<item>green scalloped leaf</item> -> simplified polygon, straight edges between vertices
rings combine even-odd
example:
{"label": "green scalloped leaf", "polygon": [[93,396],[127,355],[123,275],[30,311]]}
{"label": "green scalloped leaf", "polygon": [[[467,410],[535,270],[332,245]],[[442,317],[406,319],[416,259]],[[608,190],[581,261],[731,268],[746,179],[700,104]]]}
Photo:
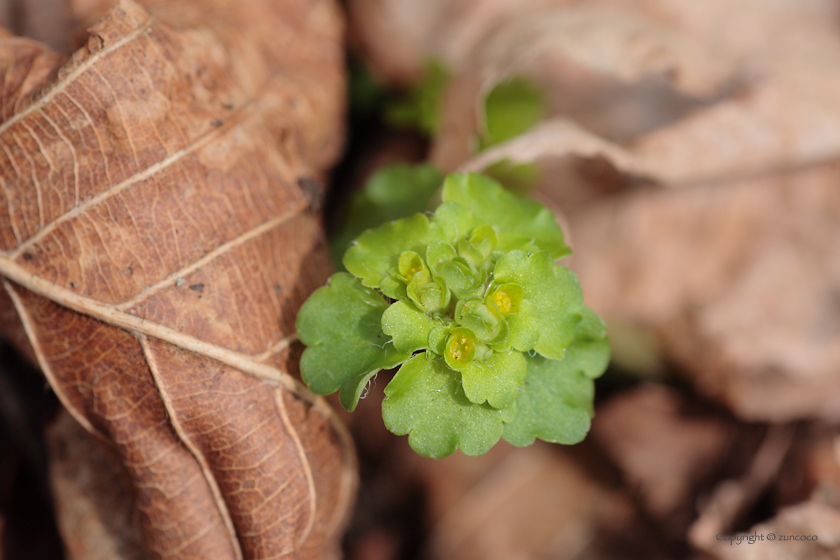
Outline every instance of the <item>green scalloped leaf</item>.
{"label": "green scalloped leaf", "polygon": [[524,199],[506,190],[497,182],[490,178],[476,173],[462,174],[448,175],[444,182],[442,198],[446,202],[454,202],[462,206],[475,216],[476,226],[486,224],[498,226],[499,240],[496,250],[503,252],[519,249],[531,252],[541,250],[549,252],[555,260],[572,253],[565,243],[563,234],[552,212],[540,203]]}
{"label": "green scalloped leaf", "polygon": [[526,362],[521,352],[515,351],[507,352],[494,352],[490,358],[481,361],[475,360],[470,363],[461,371],[462,381],[467,398],[472,402],[478,404],[486,402],[495,409],[502,409],[508,407],[516,400],[517,393],[525,380],[527,372]]}
{"label": "green scalloped leaf", "polygon": [[447,456],[459,448],[467,455],[476,456],[486,453],[501,437],[504,422],[513,420],[516,414],[514,406],[499,410],[486,404],[480,405],[470,402],[463,393],[460,376],[445,366],[440,358],[429,360],[425,354],[417,354],[404,364],[385,389],[385,399],[382,406],[383,417],[386,427],[396,435],[409,435],[409,443],[416,452],[426,457],[439,458]]}
{"label": "green scalloped leaf", "polygon": [[433,166],[429,164],[409,165],[404,163],[396,163],[382,168],[371,175],[363,188],[352,195],[348,204],[346,218],[342,227],[331,239],[331,249],[338,262],[351,243],[353,239],[366,230],[426,210],[430,200],[442,185],[443,175]]}
{"label": "green scalloped leaf", "polygon": [[[535,350],[543,356],[558,360],[564,357],[566,348],[572,340],[581,320],[580,314],[583,304],[581,289],[574,273],[564,267],[554,264],[551,256],[543,251],[529,255],[522,251],[511,251],[498,260],[494,273],[495,281],[501,284],[510,282],[518,284],[524,289],[524,298],[519,312],[508,316],[509,337],[507,342],[519,351]],[[528,344],[536,333],[537,337],[532,347]]]}
{"label": "green scalloped leaf", "polygon": [[437,239],[453,243],[465,236],[477,226],[482,225],[476,218],[471,211],[460,204],[449,202],[442,202],[434,212],[431,226]]}
{"label": "green scalloped leaf", "polygon": [[314,292],[301,308],[297,316],[296,325],[300,340],[307,346],[301,358],[301,374],[304,381],[311,390],[319,394],[326,395],[341,389],[339,397],[341,404],[349,411],[354,410],[367,383],[379,370],[393,368],[409,358],[411,354],[398,352],[390,339],[381,329],[381,319],[389,304],[375,291],[362,285],[359,280],[346,273],[337,273],[332,276],[327,285]]}
{"label": "green scalloped leaf", "polygon": [[429,334],[434,327],[443,326],[443,322],[434,319],[420,310],[412,303],[408,301],[399,301],[389,306],[382,316],[382,329],[384,333],[391,336],[395,347],[399,352],[411,353],[429,347]]}
{"label": "green scalloped leaf", "polygon": [[507,189],[517,194],[524,196],[536,187],[542,177],[542,169],[537,163],[531,162],[527,162],[515,163],[508,158],[503,158],[490,165],[482,170],[483,174],[499,182]]}
{"label": "green scalloped leaf", "polygon": [[512,348],[521,351],[528,351],[533,349],[540,335],[539,328],[540,326],[536,319],[536,314],[533,310],[534,307],[531,301],[523,300],[520,305],[520,312],[507,315],[505,318],[508,330],[508,334],[505,339],[489,345],[496,351],[506,351]]}
{"label": "green scalloped leaf", "polygon": [[609,344],[605,336],[605,325],[589,307],[583,310],[583,320],[564,360],[551,360],[541,356],[527,357],[527,377],[516,399],[517,415],[513,421],[504,426],[503,438],[513,445],[522,447],[532,444],[536,438],[552,443],[573,444],[583,440],[589,429],[593,412],[594,384],[593,379],[601,375],[607,367],[609,356]]}

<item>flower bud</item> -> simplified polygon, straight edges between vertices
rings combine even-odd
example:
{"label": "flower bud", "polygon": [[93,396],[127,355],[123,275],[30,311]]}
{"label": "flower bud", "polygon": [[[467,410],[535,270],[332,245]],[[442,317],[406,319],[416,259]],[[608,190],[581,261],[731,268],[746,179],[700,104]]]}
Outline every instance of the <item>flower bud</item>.
{"label": "flower bud", "polygon": [[459,302],[456,306],[455,319],[457,324],[471,330],[481,341],[496,343],[507,337],[507,330],[505,322],[502,316],[495,313],[479,298],[474,298]]}
{"label": "flower bud", "polygon": [[408,283],[406,290],[408,297],[423,311],[436,311],[445,308],[449,303],[451,295],[447,288],[445,280],[442,277],[436,276],[432,279],[429,270],[421,270],[418,272],[414,273],[412,280]]}
{"label": "flower bud", "polygon": [[440,267],[445,263],[457,257],[457,254],[454,247],[450,243],[439,241],[433,241],[427,246],[426,253],[426,260],[431,271],[436,274],[440,274]]}

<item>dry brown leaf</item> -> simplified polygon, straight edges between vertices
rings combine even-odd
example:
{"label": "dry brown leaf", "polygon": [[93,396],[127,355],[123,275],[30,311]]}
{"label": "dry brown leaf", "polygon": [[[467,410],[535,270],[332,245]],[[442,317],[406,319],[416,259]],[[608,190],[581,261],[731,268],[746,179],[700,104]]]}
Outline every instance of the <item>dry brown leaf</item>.
{"label": "dry brown leaf", "polygon": [[144,560],[148,557],[145,553],[134,523],[133,493],[117,455],[86,431],[64,410],[48,430],[47,439],[50,461],[50,481],[59,529],[64,542],[66,553],[70,560]]}
{"label": "dry brown leaf", "polygon": [[628,503],[604,490],[583,474],[569,458],[554,455],[541,446],[515,451],[477,482],[470,491],[448,507],[445,515],[438,521],[431,537],[430,547],[434,558],[491,559],[538,557],[573,558],[589,545],[599,521],[608,514],[623,516],[631,515]]}
{"label": "dry brown leaf", "polygon": [[321,558],[333,554],[354,493],[355,469],[352,446],[332,410],[289,376],[295,312],[309,292],[326,279],[329,267],[318,217],[307,210],[317,194],[318,178],[340,149],[343,84],[342,24],[336,5],[328,1],[158,3],[147,10],[129,0],[123,0],[90,30],[89,41],[68,62],[29,39],[0,38],[0,61],[4,73],[0,117],[0,273],[4,278],[2,306],[14,305],[20,321],[16,327],[7,308],[1,315],[13,338],[26,331],[28,346],[63,403],[83,426],[113,443],[137,493],[138,520],[152,558]]}
{"label": "dry brown leaf", "polygon": [[[692,107],[686,102],[664,98],[666,109],[659,115],[654,114],[663,99],[661,88],[620,89],[586,79],[570,88],[567,75],[562,87],[551,87],[552,91],[561,92],[567,104],[555,103],[552,113],[574,117],[582,131],[592,137],[583,146],[597,141],[608,146],[612,139],[627,140],[600,152],[613,152],[616,166],[620,169],[632,161],[632,168],[664,185],[677,186],[744,178],[771,171],[783,171],[806,164],[833,160],[840,154],[840,74],[833,69],[800,69],[795,72],[785,72],[739,90],[739,94],[707,106],[697,105],[694,112],[670,124],[662,121],[663,114],[676,118]],[[474,138],[480,127],[479,103],[495,80],[486,81],[483,93],[471,82],[464,79],[453,84],[448,95],[442,133],[433,147],[433,160],[446,169],[453,169],[475,152]],[[570,153],[585,153],[585,148],[570,144],[566,129],[550,135],[543,127],[566,118],[555,117],[523,135],[475,156],[462,166],[479,170],[505,158],[524,162],[531,153],[541,157],[561,157]],[[585,102],[576,100],[577,93],[590,90]],[[522,146],[532,147],[524,152]]]}
{"label": "dry brown leaf", "polygon": [[531,9],[548,6],[558,0],[528,0],[524,3],[520,0],[463,0],[456,2],[445,0],[427,0],[420,2],[401,0],[354,0],[349,3],[349,13],[357,41],[377,73],[388,82],[402,83],[415,79],[421,74],[429,58],[439,58],[457,72],[469,66],[473,49],[489,30],[517,13]]}
{"label": "dry brown leaf", "polygon": [[498,161],[507,160],[513,163],[528,163],[546,159],[557,159],[569,156],[575,156],[588,159],[605,159],[619,172],[626,175],[634,176],[649,182],[660,182],[663,178],[656,175],[657,170],[646,166],[633,155],[625,150],[619,145],[604,139],[582,128],[573,122],[562,118],[555,118],[540,123],[527,133],[492,147],[463,164],[459,170],[480,172]]}
{"label": "dry brown leaf", "polygon": [[[739,76],[737,63],[717,49],[626,11],[588,6],[561,6],[550,9],[519,12],[491,30],[485,39],[476,45],[469,68],[452,78],[443,108],[441,128],[432,150],[432,159],[445,169],[451,169],[475,152],[474,136],[483,128],[482,102],[494,85],[509,76],[526,76],[544,91],[550,116],[567,120],[571,119],[591,133],[612,141],[629,139],[676,119],[701,105],[700,99],[712,99],[728,89]],[[655,172],[658,162],[648,163]]]}
{"label": "dry brown leaf", "polygon": [[716,187],[707,186],[677,191],[643,190],[604,201],[570,217],[576,253],[571,265],[578,273],[590,305],[607,316],[657,329],[668,351],[691,374],[700,390],[726,401],[741,418],[776,421],[820,417],[836,421],[840,416],[840,383],[836,374],[840,356],[838,296],[840,292],[840,238],[837,218],[840,214],[840,164],[828,164],[794,172],[749,180]]}
{"label": "dry brown leaf", "polygon": [[707,45],[713,44],[739,61],[745,81],[744,87],[706,108],[702,108],[686,119],[633,141],[632,150],[644,160],[656,164],[672,182],[692,182],[741,176],[830,159],[840,154],[840,74],[837,69],[840,58],[840,39],[836,27],[840,6],[832,0],[766,2],[762,0],[714,1],[693,3],[676,0],[600,0],[607,4],[638,11],[646,17],[684,33]]}
{"label": "dry brown leaf", "polygon": [[623,472],[627,485],[637,491],[645,509],[678,538],[682,537],[694,517],[698,483],[719,468],[736,435],[732,423],[708,414],[688,414],[688,403],[675,390],[655,385],[647,385],[620,395],[598,408],[591,435]]}
{"label": "dry brown leaf", "polygon": [[[718,560],[836,560],[840,555],[840,512],[817,502],[807,502],[802,504],[781,509],[774,518],[751,527],[745,534],[765,537],[750,543],[744,540],[739,544],[732,544],[725,540],[718,540],[716,536],[697,547]],[[787,540],[782,537],[816,536],[816,540]],[[768,540],[768,535],[773,535],[773,540]]]}
{"label": "dry brown leaf", "polygon": [[727,179],[823,161],[840,155],[840,38],[833,23],[840,15],[836,2],[767,2],[752,0],[702,2],[601,0],[584,4],[565,0],[543,1],[476,0],[455,5],[443,2],[414,3],[409,0],[357,0],[351,4],[361,41],[377,73],[398,80],[417,75],[426,59],[437,56],[452,69],[454,76],[447,92],[441,130],[435,140],[431,159],[447,171],[456,168],[476,151],[474,136],[482,129],[481,103],[489,89],[506,75],[528,75],[548,92],[550,116],[564,116],[604,139],[622,141],[643,166],[670,185]]}
{"label": "dry brown leaf", "polygon": [[737,96],[697,112],[670,127],[655,131],[635,139],[629,149],[644,162],[655,167],[672,184],[682,184],[749,176],[769,170],[783,170],[804,164],[830,160],[840,155],[840,73],[835,66],[840,57],[839,51],[831,68],[795,68],[759,80]]}

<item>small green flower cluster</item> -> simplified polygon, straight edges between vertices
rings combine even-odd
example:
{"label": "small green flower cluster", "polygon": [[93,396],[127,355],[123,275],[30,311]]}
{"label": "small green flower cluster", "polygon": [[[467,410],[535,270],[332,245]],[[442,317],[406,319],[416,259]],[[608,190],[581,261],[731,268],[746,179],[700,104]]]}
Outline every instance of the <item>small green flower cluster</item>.
{"label": "small green flower cluster", "polygon": [[475,228],[453,243],[445,241],[432,241],[425,247],[424,258],[414,251],[404,251],[399,256],[397,268],[381,281],[379,289],[385,296],[396,301],[383,313],[381,324],[383,332],[391,337],[395,348],[401,352],[425,351],[429,360],[441,359],[449,369],[460,373],[465,394],[470,401],[479,404],[487,402],[495,408],[504,408],[511,405],[526,375],[526,362],[520,351],[531,350],[537,334],[535,321],[517,321],[524,303],[527,311],[533,310],[521,284],[514,282],[498,283],[495,272],[497,261],[506,254],[496,250],[499,244],[499,232],[497,226],[483,225]]}
{"label": "small green flower cluster", "polygon": [[[511,345],[505,346],[509,331],[505,317],[518,311],[523,297],[523,287],[513,283],[498,285],[493,279],[494,264],[500,254],[494,252],[498,242],[498,233],[493,226],[482,226],[475,229],[467,238],[459,240],[456,247],[444,241],[434,241],[427,246],[425,260],[413,250],[401,253],[397,272],[382,281],[379,288],[384,295],[395,300],[410,300],[418,310],[431,316],[440,323],[430,331],[427,349],[432,353],[431,357],[442,355],[450,368],[459,371],[464,369],[474,360],[482,361],[488,358],[493,350],[508,351]],[[405,310],[415,311],[410,307],[392,305],[383,316],[383,331],[395,337],[401,334],[399,323]]]}
{"label": "small green flower cluster", "polygon": [[316,393],[327,394],[340,389],[340,401],[352,411],[371,377],[380,370],[403,365],[386,388],[382,414],[390,431],[409,435],[409,443],[421,454],[440,458],[459,448],[469,455],[485,453],[501,436],[515,445],[528,445],[536,438],[568,444],[582,439],[588,429],[591,412],[592,379],[603,371],[608,353],[603,324],[583,303],[576,277],[554,261],[569,253],[553,214],[537,203],[520,199],[486,177],[472,174],[447,177],[442,193],[443,202],[430,218],[421,213],[364,232],[346,252],[343,263],[351,274],[337,273],[302,306],[297,323],[300,338],[308,347],[300,362],[303,379]]}

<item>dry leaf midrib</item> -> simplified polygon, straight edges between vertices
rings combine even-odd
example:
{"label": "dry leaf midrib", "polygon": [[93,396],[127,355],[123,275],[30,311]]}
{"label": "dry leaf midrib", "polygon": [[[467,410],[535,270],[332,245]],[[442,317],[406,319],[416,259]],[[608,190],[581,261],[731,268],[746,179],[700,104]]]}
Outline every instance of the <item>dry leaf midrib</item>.
{"label": "dry leaf midrib", "polygon": [[192,442],[181,426],[177,413],[162,382],[156,361],[149,346],[148,339],[145,335],[138,338],[161,400],[166,410],[173,428],[180,439],[196,460],[209,487],[215,503],[229,535],[236,560],[242,560],[243,555],[230,514],[219,487],[205,458]]}
{"label": "dry leaf midrib", "polygon": [[162,325],[122,311],[111,305],[100,302],[56,285],[32,273],[6,257],[0,257],[0,274],[19,285],[57,304],[110,325],[135,333],[144,335],[164,341],[192,352],[218,361],[261,379],[299,393],[303,390],[309,393],[289,374],[269,365],[257,361],[254,357],[212,344]]}
{"label": "dry leaf midrib", "polygon": [[[333,426],[342,444],[342,478],[337,506],[331,517],[327,527],[327,534],[334,534],[346,521],[357,481],[355,477],[356,461],[352,439],[346,427],[333,409],[321,396],[315,395],[289,374],[260,362],[291,344],[297,337],[295,333],[280,341],[271,349],[255,358],[208,343],[152,322],[115,309],[111,306],[91,299],[55,285],[31,273],[6,257],[0,257],[0,276],[4,276],[3,283],[14,303],[44,373],[51,378],[51,370],[48,362],[42,354],[28,314],[17,293],[10,284],[9,280],[55,303],[113,326],[137,334],[139,338],[151,337],[220,362],[277,386],[279,390],[290,391],[309,404]],[[311,468],[296,431],[292,429],[293,438],[302,457],[311,495],[310,499],[311,515],[299,544],[305,540],[314,525],[317,505]],[[60,391],[56,391],[60,399],[75,418],[91,433],[103,437],[78,410],[69,403]],[[287,415],[282,413],[285,426],[292,427]],[[53,387],[61,387],[53,377],[50,382]],[[282,393],[278,393],[277,400],[282,400]]]}

